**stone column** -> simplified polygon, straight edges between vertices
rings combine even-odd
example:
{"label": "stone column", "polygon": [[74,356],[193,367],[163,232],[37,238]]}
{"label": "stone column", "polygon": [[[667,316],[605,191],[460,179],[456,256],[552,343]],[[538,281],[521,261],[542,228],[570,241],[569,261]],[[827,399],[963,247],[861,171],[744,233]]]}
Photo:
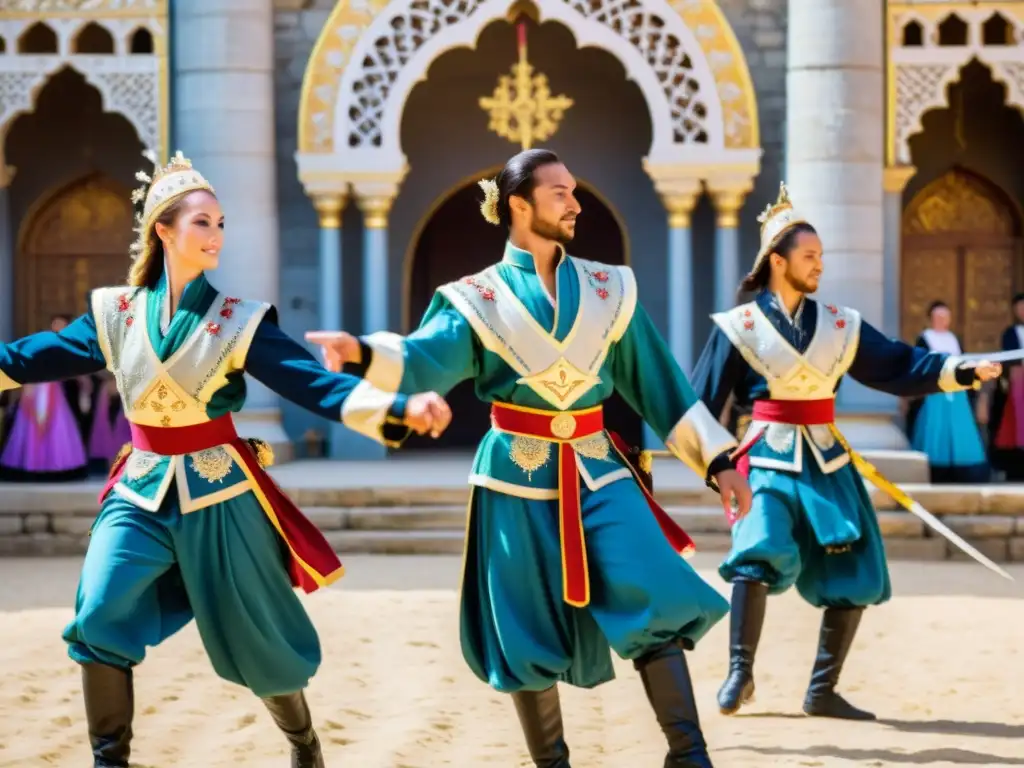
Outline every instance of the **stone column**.
{"label": "stone column", "polygon": [[[175,0],[172,5],[172,32],[173,132],[175,148],[180,148],[213,185],[226,215],[227,234],[218,269],[210,278],[222,292],[275,303],[279,301],[279,232],[276,197],[273,0]],[[272,444],[279,455],[291,456],[291,444],[282,427],[278,395],[249,378],[246,408],[238,415],[239,431],[245,436],[262,438]]]}
{"label": "stone column", "polygon": [[389,329],[388,312],[389,275],[388,264],[388,215],[393,202],[393,195],[369,193],[358,196],[358,204],[363,214],[364,232],[363,256],[364,264],[364,289],[363,334]]}
{"label": "stone column", "polygon": [[15,238],[10,216],[9,188],[15,174],[15,168],[3,164],[2,156],[0,156],[0,342],[12,340],[14,333],[13,298],[14,260]]}
{"label": "stone column", "polygon": [[746,197],[753,188],[751,180],[735,181],[725,181],[708,179],[708,188],[716,209],[715,282],[715,311],[724,311],[734,306],[741,275],[738,224],[738,215]]}
{"label": "stone column", "polygon": [[[818,298],[858,308],[867,322],[882,328],[884,292],[883,229],[883,165],[885,110],[883,8],[879,0],[788,0],[786,179],[795,204],[819,230],[824,243],[827,267]],[[876,393],[847,379],[842,386],[838,406],[845,416],[844,425],[855,448],[901,448],[907,445],[906,438],[893,422],[897,399]]]}
{"label": "stone column", "polygon": [[685,373],[689,376],[695,363],[693,348],[694,333],[693,312],[693,263],[691,223],[690,216],[702,192],[699,182],[694,180],[689,184],[678,184],[675,189],[661,194],[668,214],[668,248],[667,281],[669,316],[668,329],[668,342],[673,355]]}
{"label": "stone column", "polygon": [[[319,326],[325,330],[341,330],[343,326],[343,284],[341,226],[341,217],[346,201],[346,195],[338,193],[319,193],[312,196],[313,202],[319,216]],[[364,439],[338,422],[327,422],[327,456],[332,459],[353,458],[354,454],[348,447]]]}
{"label": "stone column", "polygon": [[903,193],[907,183],[915,174],[917,169],[912,166],[895,166],[885,168],[883,177],[884,191],[884,294],[882,330],[889,336],[895,338],[901,338],[901,257]]}

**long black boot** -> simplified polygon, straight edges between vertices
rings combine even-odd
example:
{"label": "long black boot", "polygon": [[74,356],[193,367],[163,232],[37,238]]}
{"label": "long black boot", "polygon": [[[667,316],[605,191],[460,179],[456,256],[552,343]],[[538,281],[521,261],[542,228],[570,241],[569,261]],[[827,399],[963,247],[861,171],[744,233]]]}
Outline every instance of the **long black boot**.
{"label": "long black boot", "polygon": [[303,692],[299,691],[294,693],[265,698],[263,700],[275,723],[285,735],[292,747],[291,768],[326,768],[320,743],[313,726],[311,714]]}
{"label": "long black boot", "polygon": [[728,675],[718,693],[718,701],[722,714],[733,715],[745,703],[753,699],[755,688],[753,673],[754,660],[764,621],[768,589],[767,585],[757,582],[741,580],[733,583],[731,603],[730,628],[730,662]]}
{"label": "long black boot", "polygon": [[82,664],[82,685],[90,743],[94,759],[94,768],[128,768],[130,757],[134,708],[133,676],[131,670],[98,663]]}
{"label": "long black boot", "polygon": [[544,691],[521,691],[511,694],[526,742],[529,754],[537,768],[570,768],[568,748],[565,741],[558,687],[554,685]]}
{"label": "long black boot", "polygon": [[662,646],[635,660],[634,665],[639,672],[647,695],[668,743],[669,748],[663,768],[713,768],[701,729],[691,680],[683,650],[679,643],[673,642]]}
{"label": "long black boot", "polygon": [[844,609],[828,608],[823,615],[820,633],[819,646],[803,708],[806,715],[853,720],[876,720],[875,714],[854,707],[835,691],[843,665],[849,652],[863,612],[863,608]]}

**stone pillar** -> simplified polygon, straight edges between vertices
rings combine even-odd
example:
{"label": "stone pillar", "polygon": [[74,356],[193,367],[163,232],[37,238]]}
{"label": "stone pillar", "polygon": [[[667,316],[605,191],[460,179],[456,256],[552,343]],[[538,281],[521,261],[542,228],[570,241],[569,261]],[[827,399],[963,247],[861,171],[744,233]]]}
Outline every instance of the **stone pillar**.
{"label": "stone pillar", "polygon": [[[878,0],[788,0],[786,180],[796,207],[819,229],[826,253],[826,269],[819,298],[858,308],[867,322],[882,328],[884,292],[883,229],[883,163],[885,119],[884,43],[882,5]],[[892,421],[898,404],[894,397],[878,394],[848,379],[842,385],[838,403],[847,431],[851,443],[857,448],[904,448],[908,441]]]}
{"label": "stone pillar", "polygon": [[738,224],[738,215],[746,197],[752,189],[752,182],[748,180],[729,182],[709,179],[708,188],[716,209],[715,273],[715,311],[724,311],[734,306],[741,275]]}
{"label": "stone pillar", "polygon": [[393,195],[369,193],[358,196],[358,204],[363,214],[364,230],[363,258],[364,262],[364,287],[363,291],[364,303],[362,332],[366,334],[389,329],[388,312],[389,275],[388,264],[388,215],[393,202]]}
{"label": "stone pillar", "polygon": [[[275,303],[279,301],[279,233],[276,192],[273,0],[175,0],[172,5],[172,31],[173,133],[176,144],[195,165],[213,185],[226,215],[227,234],[218,269],[210,278],[222,292]],[[246,408],[237,417],[241,434],[266,440],[284,457],[291,456],[291,444],[282,427],[278,395],[249,378]]]}
{"label": "stone pillar", "polygon": [[15,174],[15,168],[4,165],[2,156],[0,156],[0,342],[9,341],[14,338],[13,293],[15,237],[10,215],[9,188]]}
{"label": "stone pillar", "polygon": [[[341,330],[343,321],[343,283],[341,229],[341,217],[346,201],[346,195],[338,193],[321,193],[312,195],[313,202],[319,216],[319,325],[323,330]],[[329,422],[327,424],[327,456],[333,459],[354,458],[355,454],[348,449],[363,438],[337,422]]]}
{"label": "stone pillar", "polygon": [[903,194],[906,185],[916,172],[916,168],[912,166],[895,166],[885,168],[883,177],[884,191],[884,296],[882,329],[889,337],[901,338],[901,257]]}

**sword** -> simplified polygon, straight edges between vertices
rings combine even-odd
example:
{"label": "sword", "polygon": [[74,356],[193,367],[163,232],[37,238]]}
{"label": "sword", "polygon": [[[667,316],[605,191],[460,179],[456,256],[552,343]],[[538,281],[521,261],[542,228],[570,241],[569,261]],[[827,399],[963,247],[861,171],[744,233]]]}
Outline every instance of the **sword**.
{"label": "sword", "polygon": [[995,363],[1014,362],[1024,360],[1024,349],[1006,351],[990,353],[980,353],[964,355],[960,358],[965,362],[988,362]]}
{"label": "sword", "polygon": [[940,534],[977,562],[1007,580],[1016,581],[1010,574],[963,539],[895,484],[885,478],[874,466],[853,450],[835,425],[831,423],[830,428],[837,440],[849,454],[856,468],[875,486],[892,497],[899,505],[919,518],[933,530]]}

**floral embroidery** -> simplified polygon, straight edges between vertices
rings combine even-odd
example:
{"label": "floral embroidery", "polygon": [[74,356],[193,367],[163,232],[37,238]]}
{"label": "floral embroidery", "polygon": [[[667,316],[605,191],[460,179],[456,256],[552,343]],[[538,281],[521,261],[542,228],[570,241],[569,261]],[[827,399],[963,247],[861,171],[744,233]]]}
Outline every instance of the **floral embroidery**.
{"label": "floral embroidery", "polygon": [[835,324],[836,329],[841,329],[845,328],[846,324],[844,319],[838,319]]}
{"label": "floral embroidery", "polygon": [[227,297],[223,300],[225,305],[232,305],[239,304],[242,300],[239,298],[231,297]]}
{"label": "floral embroidery", "polygon": [[748,320],[744,322],[744,328],[749,331],[754,329],[754,323],[752,320]]}
{"label": "floral embroidery", "polygon": [[838,308],[834,305],[828,304],[830,305],[826,305],[826,308],[831,314],[836,315],[838,314]]}
{"label": "floral embroidery", "polygon": [[128,294],[121,294],[117,299],[117,311],[120,313],[128,313],[125,322],[126,327],[131,328],[134,322],[134,317],[131,312],[132,308],[132,303]]}
{"label": "floral embroidery", "polygon": [[125,322],[125,326],[129,328],[133,326],[134,320],[133,316],[130,315],[126,318]]}
{"label": "floral embroidery", "polygon": [[205,327],[205,329],[209,334],[214,336],[218,335],[221,329],[221,325],[217,323],[212,322],[208,322]]}
{"label": "floral embroidery", "polygon": [[592,272],[584,266],[583,270],[586,275],[591,286],[595,291],[599,298],[603,300],[607,299],[610,292],[599,284],[608,282],[610,276],[609,272],[603,270]]}
{"label": "floral embroidery", "polygon": [[750,317],[752,313],[751,314],[751,310],[748,309],[743,312],[744,317]]}
{"label": "floral embroidery", "polygon": [[599,297],[603,300],[608,299],[609,293],[606,289],[602,288],[598,288],[596,292]]}
{"label": "floral embroidery", "polygon": [[234,310],[226,306],[220,310],[220,316],[224,318],[231,318],[233,314]]}
{"label": "floral embroidery", "polygon": [[592,277],[597,281],[603,283],[608,281],[609,277],[608,273],[605,271],[599,271],[592,274]]}
{"label": "floral embroidery", "polygon": [[468,277],[464,279],[465,283],[475,288],[485,301],[495,301],[495,291],[492,289],[479,282],[474,277]]}

